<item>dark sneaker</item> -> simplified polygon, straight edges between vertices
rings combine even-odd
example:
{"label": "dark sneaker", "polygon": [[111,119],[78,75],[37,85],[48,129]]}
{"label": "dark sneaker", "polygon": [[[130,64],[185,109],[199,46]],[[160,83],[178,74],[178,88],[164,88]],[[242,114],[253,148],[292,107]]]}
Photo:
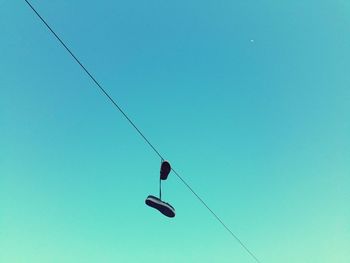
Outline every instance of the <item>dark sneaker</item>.
{"label": "dark sneaker", "polygon": [[158,210],[163,214],[168,217],[175,217],[175,209],[169,204],[164,202],[155,196],[149,195],[145,201],[145,203],[149,206]]}
{"label": "dark sneaker", "polygon": [[171,170],[171,167],[169,162],[167,161],[163,161],[161,165],[160,174],[160,179],[162,180],[166,180]]}

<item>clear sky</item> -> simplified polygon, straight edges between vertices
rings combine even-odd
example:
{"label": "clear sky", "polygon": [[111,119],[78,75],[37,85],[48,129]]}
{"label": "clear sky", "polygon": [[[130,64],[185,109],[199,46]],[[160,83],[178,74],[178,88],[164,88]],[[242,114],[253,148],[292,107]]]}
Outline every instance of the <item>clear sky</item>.
{"label": "clear sky", "polygon": [[[155,0],[109,1],[92,1],[32,0],[33,4],[160,151],[208,204],[264,263],[329,263],[350,263],[350,2],[346,0],[275,1],[270,0],[166,1]],[[74,263],[79,262],[170,263],[255,262],[172,173],[164,184],[163,198],[175,207],[177,214],[174,219],[167,218],[143,204],[147,195],[158,193],[159,159],[101,93],[81,69],[58,43],[22,0],[0,1],[0,263]]]}

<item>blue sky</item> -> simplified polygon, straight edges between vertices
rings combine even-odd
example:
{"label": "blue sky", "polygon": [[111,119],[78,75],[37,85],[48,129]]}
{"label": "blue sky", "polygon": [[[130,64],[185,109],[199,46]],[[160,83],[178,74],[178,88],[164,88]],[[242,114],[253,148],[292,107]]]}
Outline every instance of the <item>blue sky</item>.
{"label": "blue sky", "polygon": [[[221,218],[263,262],[327,262],[348,263],[350,259],[350,78],[350,2],[341,0],[301,1],[126,1],[33,1],[33,4],[165,157]],[[172,173],[164,184],[163,198],[175,207],[178,216],[169,220],[145,205],[143,200],[150,194],[157,195],[160,160],[114,108],[47,30],[23,1],[0,1],[0,262],[22,263],[75,262],[254,262]]]}

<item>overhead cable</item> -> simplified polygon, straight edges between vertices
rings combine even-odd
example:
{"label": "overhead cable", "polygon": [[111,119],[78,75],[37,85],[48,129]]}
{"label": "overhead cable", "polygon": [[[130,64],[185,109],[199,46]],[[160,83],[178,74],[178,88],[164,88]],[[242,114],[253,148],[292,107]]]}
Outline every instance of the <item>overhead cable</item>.
{"label": "overhead cable", "polygon": [[[130,118],[126,113],[102,86],[90,72],[86,67],[78,58],[58,35],[46,21],[33,6],[28,0],[24,0],[36,15],[44,24],[60,43],[71,56],[80,66],[84,71],[96,85],[100,90],[109,100],[125,118],[129,123],[159,157],[163,160],[165,159],[151,142],[147,138]],[[172,170],[174,173],[180,180],[195,196],[207,209],[215,218],[228,232],[246,251],[256,262],[261,263],[260,261],[251,251],[227,226],[216,214],[203,200],[184,179],[181,175],[172,168]]]}

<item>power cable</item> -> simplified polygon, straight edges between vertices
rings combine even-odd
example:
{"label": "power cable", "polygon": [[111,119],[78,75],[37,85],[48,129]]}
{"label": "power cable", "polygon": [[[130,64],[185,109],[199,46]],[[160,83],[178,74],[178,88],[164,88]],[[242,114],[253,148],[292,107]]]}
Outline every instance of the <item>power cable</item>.
{"label": "power cable", "polygon": [[[163,156],[159,152],[135,124],[128,116],[125,112],[117,103],[107,92],[102,86],[88,70],[77,57],[56,33],[46,21],[38,12],[32,5],[28,0],[24,0],[32,10],[43,23],[61,44],[72,57],[80,66],[90,78],[97,86],[100,90],[120,112],[126,119],[134,128],[138,133],[152,149],[162,160],[164,160]],[[182,182],[196,197],[208,210],[217,220],[228,232],[249,254],[256,262],[261,263],[261,262],[248,248],[227,226],[213,211],[203,200],[181,176],[172,168],[171,168],[174,173]]]}

